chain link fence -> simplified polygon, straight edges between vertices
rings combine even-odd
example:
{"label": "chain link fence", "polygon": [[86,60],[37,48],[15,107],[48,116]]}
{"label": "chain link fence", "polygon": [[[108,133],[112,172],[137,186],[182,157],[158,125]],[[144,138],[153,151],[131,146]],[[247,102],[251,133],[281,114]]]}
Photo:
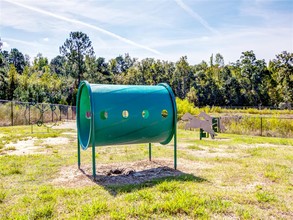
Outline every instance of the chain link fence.
{"label": "chain link fence", "polygon": [[[40,125],[47,123],[54,124],[59,121],[70,120],[76,120],[76,107],[72,106],[55,104],[42,103],[24,102],[0,100],[0,126],[27,125],[35,124]],[[293,138],[293,116],[290,115],[286,117],[282,116],[243,116],[221,116],[220,118],[221,132],[226,133],[253,135],[272,137],[280,137]]]}
{"label": "chain link fence", "polygon": [[[293,115],[279,116],[267,116],[269,115],[263,116],[258,116],[236,115],[231,115],[227,116],[219,116],[213,118],[216,119],[220,119],[215,122],[211,123],[212,128],[216,127],[217,132],[232,134],[250,135],[255,136],[274,137],[293,138]],[[178,128],[185,129],[188,122],[179,119],[178,124]],[[205,119],[194,116],[201,120]],[[200,129],[194,129],[197,131]],[[189,129],[194,130],[193,128]]]}
{"label": "chain link fence", "polygon": [[261,116],[257,117],[247,116],[221,116],[220,119],[220,123],[222,127],[222,131],[220,132],[227,133],[241,134],[252,135],[272,137],[278,137],[293,138],[293,116],[284,117],[270,116]]}
{"label": "chain link fence", "polygon": [[44,123],[49,123],[54,124],[59,121],[68,120],[75,120],[76,116],[76,106],[72,106],[55,104],[42,103],[24,102],[0,100],[0,126],[28,125],[34,124],[41,125]]}

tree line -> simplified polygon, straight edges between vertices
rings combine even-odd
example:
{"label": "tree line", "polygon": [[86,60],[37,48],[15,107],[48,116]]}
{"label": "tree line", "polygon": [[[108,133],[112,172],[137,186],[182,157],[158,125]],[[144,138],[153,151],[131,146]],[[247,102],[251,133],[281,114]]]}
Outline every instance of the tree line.
{"label": "tree line", "polygon": [[39,53],[31,63],[29,57],[15,48],[8,51],[2,49],[2,43],[0,38],[0,99],[13,100],[28,102],[45,102],[61,104],[75,105],[77,89],[81,80],[86,80],[91,83],[114,84],[155,85],[162,82],[168,83],[178,98],[187,99],[196,106],[270,106],[291,105],[293,98],[293,53],[284,51],[279,54],[267,64],[264,59],[257,59],[253,50],[242,52],[239,59],[233,63],[226,64],[222,55],[218,53],[211,56],[209,61],[203,61],[195,65],[188,64],[187,56],[182,56],[177,62],[173,62],[151,58],[147,58],[140,60],[133,58],[127,53],[108,60],[96,56],[90,38],[83,32],[71,32],[69,36],[59,48],[60,54],[50,60]]}

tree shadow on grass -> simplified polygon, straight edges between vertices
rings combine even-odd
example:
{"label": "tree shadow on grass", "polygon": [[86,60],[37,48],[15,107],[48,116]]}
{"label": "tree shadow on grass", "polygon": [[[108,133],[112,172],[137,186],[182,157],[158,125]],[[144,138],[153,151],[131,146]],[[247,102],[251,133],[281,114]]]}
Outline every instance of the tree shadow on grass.
{"label": "tree shadow on grass", "polygon": [[110,166],[105,166],[101,169],[97,169],[96,177],[94,181],[93,178],[89,173],[82,169],[79,170],[90,179],[96,184],[106,189],[111,195],[115,196],[120,193],[127,193],[145,188],[152,187],[163,182],[181,181],[182,182],[196,182],[198,183],[207,181],[206,179],[174,169],[155,162],[150,162],[155,167],[149,167],[142,170],[141,168],[136,170],[134,166],[121,166],[118,168],[114,168]]}

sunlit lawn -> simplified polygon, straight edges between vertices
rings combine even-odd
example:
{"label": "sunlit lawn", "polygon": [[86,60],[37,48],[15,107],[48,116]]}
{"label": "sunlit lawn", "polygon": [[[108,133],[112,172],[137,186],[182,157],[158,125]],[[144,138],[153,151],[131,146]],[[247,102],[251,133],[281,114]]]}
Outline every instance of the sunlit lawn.
{"label": "sunlit lawn", "polygon": [[[64,130],[50,129],[48,133],[42,130],[36,130],[32,135],[29,126],[12,127],[0,128],[0,179],[0,219],[42,219],[46,218],[63,219],[71,218],[82,219],[190,219],[198,218],[209,219],[229,218],[236,219],[293,219],[293,139],[271,138],[238,135],[220,134],[213,140],[209,139],[199,140],[198,131],[190,131],[178,130],[178,169],[182,172],[182,176],[161,178],[138,184],[103,186],[99,184],[71,187],[53,184],[53,180],[59,176],[62,167],[77,167],[76,146],[76,138],[73,134],[74,130],[68,129]],[[97,164],[107,164],[145,160],[148,158],[148,147],[144,144],[124,146],[110,146],[97,148]],[[7,155],[16,149],[4,147],[7,143],[30,139],[35,137],[35,144],[43,146],[39,153],[30,155]],[[153,150],[153,159],[164,159],[173,161],[173,146],[171,141],[166,147],[155,143]],[[70,139],[65,144],[53,145],[43,144],[47,137],[55,138],[62,137]],[[91,166],[91,150],[82,151],[82,166]]]}

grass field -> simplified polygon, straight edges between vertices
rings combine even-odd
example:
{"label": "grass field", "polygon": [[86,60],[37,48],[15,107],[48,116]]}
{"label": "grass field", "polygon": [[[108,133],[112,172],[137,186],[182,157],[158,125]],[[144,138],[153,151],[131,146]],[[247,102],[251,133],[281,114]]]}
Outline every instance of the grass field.
{"label": "grass field", "polygon": [[[82,171],[77,169],[76,143],[76,131],[69,126],[65,126],[61,129],[38,130],[31,134],[29,126],[12,127],[0,128],[0,219],[158,219],[269,219],[293,219],[293,139],[260,137],[239,135],[219,134],[214,140],[210,139],[199,140],[198,131],[192,131],[178,130],[178,171],[173,170],[173,147],[171,143],[166,146],[154,144],[152,155],[154,161],[148,162],[148,145],[144,144],[124,146],[111,146],[96,148],[98,180],[94,183],[91,179],[91,150],[82,151]],[[113,168],[122,168],[127,171],[128,167],[131,172],[114,173]]]}

